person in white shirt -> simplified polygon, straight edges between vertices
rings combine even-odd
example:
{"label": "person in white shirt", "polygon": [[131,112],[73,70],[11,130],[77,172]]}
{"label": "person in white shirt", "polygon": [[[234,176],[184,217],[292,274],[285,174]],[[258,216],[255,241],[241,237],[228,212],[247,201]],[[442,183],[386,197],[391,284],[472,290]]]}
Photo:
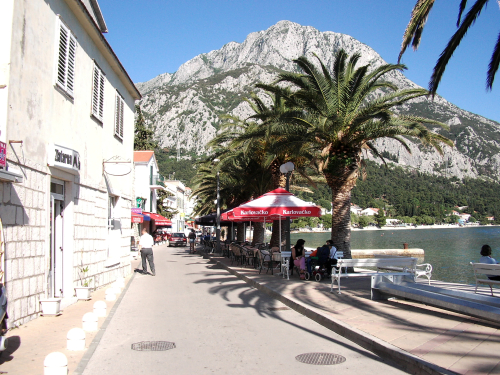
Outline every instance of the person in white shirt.
{"label": "person in white shirt", "polygon": [[155,270],[153,252],[152,247],[154,244],[154,240],[152,236],[148,233],[146,228],[142,228],[142,233],[139,244],[139,249],[141,253],[142,263],[142,273],[148,274],[147,270],[147,266],[146,259],[148,260],[150,269],[153,276],[155,276]]}
{"label": "person in white shirt", "polygon": [[328,240],[327,239],[326,244],[330,249],[330,253],[329,258],[325,265],[326,265],[328,272],[329,275],[331,275],[333,265],[334,266],[336,266],[337,262],[337,257],[336,252],[337,254],[337,249],[334,245],[333,247],[333,242],[332,240]]}

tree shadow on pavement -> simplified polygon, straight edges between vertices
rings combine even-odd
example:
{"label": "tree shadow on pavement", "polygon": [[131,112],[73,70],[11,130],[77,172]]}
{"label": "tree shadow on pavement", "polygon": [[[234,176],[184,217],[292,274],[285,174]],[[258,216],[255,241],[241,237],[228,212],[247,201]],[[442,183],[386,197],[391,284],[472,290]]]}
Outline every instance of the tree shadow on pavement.
{"label": "tree shadow on pavement", "polygon": [[360,348],[355,345],[315,331],[306,327],[296,324],[281,314],[286,314],[286,310],[293,310],[287,307],[276,311],[271,309],[278,307],[285,307],[282,303],[276,300],[235,277],[224,273],[224,277],[211,278],[212,274],[204,272],[203,276],[207,278],[194,281],[195,284],[220,284],[210,288],[209,293],[216,295],[220,295],[225,301],[229,301],[228,294],[239,291],[238,297],[242,303],[230,303],[226,305],[229,307],[239,309],[246,309],[250,308],[256,311],[259,316],[272,319],[276,319],[291,326],[328,341],[334,344],[342,346],[348,349],[366,356],[371,359],[399,368],[396,364],[383,359],[365,349]]}

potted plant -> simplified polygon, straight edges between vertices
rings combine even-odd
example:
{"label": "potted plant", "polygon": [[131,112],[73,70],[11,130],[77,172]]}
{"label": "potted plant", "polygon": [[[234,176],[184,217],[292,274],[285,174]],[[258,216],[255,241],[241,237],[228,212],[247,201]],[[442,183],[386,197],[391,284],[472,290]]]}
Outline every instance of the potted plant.
{"label": "potted plant", "polygon": [[84,266],[80,267],[79,268],[80,286],[75,287],[76,297],[80,300],[90,300],[91,290],[90,284],[91,280],[86,277],[86,275],[89,270],[89,266],[83,267]]}
{"label": "potted plant", "polygon": [[47,298],[45,299],[40,299],[40,303],[42,308],[42,314],[45,316],[55,316],[60,314],[60,305],[61,299],[59,298]]}

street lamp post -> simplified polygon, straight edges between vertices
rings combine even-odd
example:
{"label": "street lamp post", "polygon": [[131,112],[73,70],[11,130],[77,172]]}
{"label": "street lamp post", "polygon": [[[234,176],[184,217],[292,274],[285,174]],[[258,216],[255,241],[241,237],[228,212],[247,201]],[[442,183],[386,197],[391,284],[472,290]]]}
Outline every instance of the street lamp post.
{"label": "street lamp post", "polygon": [[[280,168],[280,172],[284,174],[286,174],[286,190],[289,191],[290,189],[289,184],[291,173],[292,173],[294,169],[294,165],[291,161],[281,165]],[[290,229],[290,217],[286,217],[286,249],[287,251],[291,251]]]}
{"label": "street lamp post", "polygon": [[[220,236],[221,232],[220,227],[220,183],[219,170],[217,170],[217,174],[216,193],[217,198],[216,201],[216,248],[213,252],[220,253]],[[220,159],[214,159],[213,162],[218,164],[219,160]]]}

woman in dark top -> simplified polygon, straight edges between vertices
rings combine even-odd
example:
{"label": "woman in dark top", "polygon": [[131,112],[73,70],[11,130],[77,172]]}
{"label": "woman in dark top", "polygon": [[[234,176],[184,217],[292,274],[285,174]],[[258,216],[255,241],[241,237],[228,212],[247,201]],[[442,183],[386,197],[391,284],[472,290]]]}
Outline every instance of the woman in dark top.
{"label": "woman in dark top", "polygon": [[301,239],[299,239],[291,250],[292,252],[292,257],[294,265],[298,267],[300,271],[300,275],[301,279],[305,278],[305,250],[304,248],[305,240]]}

